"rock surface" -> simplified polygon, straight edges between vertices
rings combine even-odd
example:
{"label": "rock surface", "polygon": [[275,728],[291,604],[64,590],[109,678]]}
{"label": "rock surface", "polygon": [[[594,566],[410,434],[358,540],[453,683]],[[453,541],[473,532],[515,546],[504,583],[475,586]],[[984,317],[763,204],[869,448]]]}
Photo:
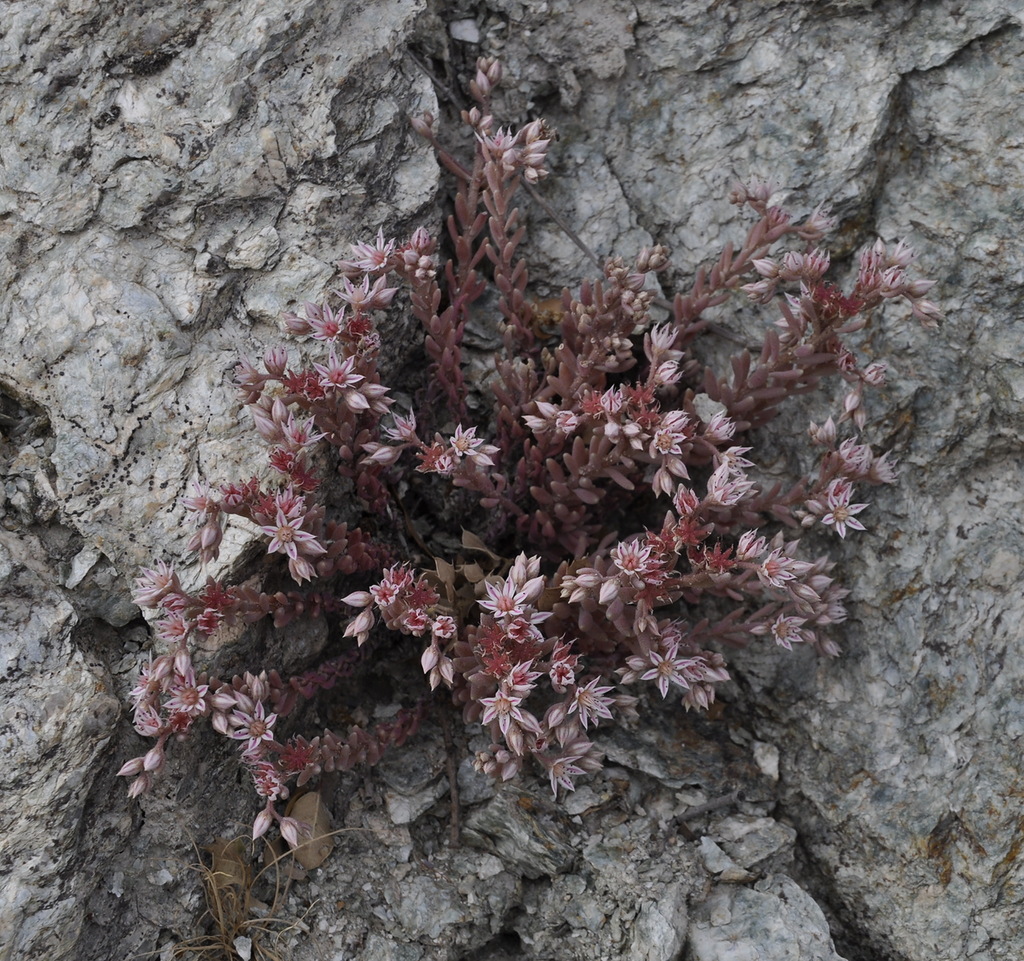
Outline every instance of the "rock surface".
{"label": "rock surface", "polygon": [[[734,659],[743,681],[722,722],[707,731],[667,713],[657,739],[645,728],[607,733],[612,766],[556,809],[545,785],[527,778],[498,792],[467,779],[466,845],[449,849],[441,740],[421,733],[412,774],[346,775],[335,791],[336,855],[289,891],[280,916],[293,917],[320,900],[288,942],[287,957],[432,958],[710,958],[739,943],[755,958],[1009,961],[1023,956],[1020,763],[1024,546],[1019,507],[1024,387],[1020,364],[1024,155],[1019,120],[1024,23],[1017,0],[959,2],[571,0],[448,5],[421,0],[151,3],[138,15],[86,0],[51,9],[21,0],[6,4],[0,46],[0,207],[0,436],[4,798],[0,958],[104,959],[162,950],[194,933],[204,904],[187,845],[244,830],[252,800],[217,737],[190,739],[153,795],[130,804],[112,774],[140,745],[118,710],[150,641],[128,598],[138,564],[181,554],[188,533],[178,500],[193,481],[248,475],[258,447],[238,416],[228,377],[237,355],[277,343],[280,311],[322,295],[350,241],[439,220],[439,170],[405,116],[439,104],[406,49],[460,72],[481,52],[504,58],[509,121],[542,113],[562,134],[543,194],[597,254],[628,253],[652,239],[672,247],[680,281],[741,230],[724,198],[734,175],[773,174],[782,199],[805,210],[827,199],[840,219],[834,262],[841,272],[873,237],[911,239],[948,318],[930,334],[887,312],[871,329],[870,350],[893,367],[884,403],[898,414],[887,443],[903,463],[903,477],[862,515],[871,533],[846,543],[842,575],[854,594],[839,661],[748,654]],[[542,296],[589,271],[585,257],[536,209],[530,236]],[[396,323],[388,376],[401,377],[411,335]],[[742,802],[680,823],[684,811],[728,795],[741,785]],[[226,546],[221,568],[240,566],[249,541],[242,532]],[[288,641],[307,654],[327,644],[323,633],[298,631]],[[803,422],[793,417],[770,425],[780,450]],[[754,318],[726,318],[752,340]],[[805,890],[826,910],[838,948]]]}

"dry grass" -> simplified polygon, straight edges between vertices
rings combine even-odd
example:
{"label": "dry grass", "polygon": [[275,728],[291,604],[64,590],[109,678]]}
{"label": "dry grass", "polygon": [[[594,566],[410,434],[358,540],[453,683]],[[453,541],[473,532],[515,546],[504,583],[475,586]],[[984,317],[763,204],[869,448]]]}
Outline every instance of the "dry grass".
{"label": "dry grass", "polygon": [[[176,959],[202,959],[208,961],[284,961],[285,957],[276,950],[276,945],[289,930],[304,926],[303,918],[280,917],[292,880],[289,869],[292,855],[276,856],[271,852],[265,867],[254,873],[246,852],[246,840],[238,838],[231,840],[219,839],[205,848],[212,863],[199,862],[207,909],[198,924],[209,927],[209,933],[190,938],[175,946],[172,957]],[[271,880],[272,874],[272,898],[269,905],[254,892]]]}

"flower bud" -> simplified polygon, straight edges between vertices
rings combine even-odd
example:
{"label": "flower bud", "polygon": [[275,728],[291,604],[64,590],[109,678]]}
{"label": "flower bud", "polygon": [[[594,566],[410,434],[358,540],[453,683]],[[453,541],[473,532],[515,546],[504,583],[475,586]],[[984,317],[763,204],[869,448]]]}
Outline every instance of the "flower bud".
{"label": "flower bud", "polygon": [[300,834],[301,834],[299,822],[293,818],[287,817],[280,820],[280,828],[281,834],[291,847],[298,847],[301,843]]}
{"label": "flower bud", "polygon": [[505,736],[506,742],[515,754],[520,755],[524,754],[525,750],[525,738],[522,730],[516,722],[511,722]]}
{"label": "flower bud", "polygon": [[431,645],[425,649],[421,657],[421,667],[424,673],[429,673],[437,666],[440,659],[440,652],[436,645]]}
{"label": "flower bud", "polygon": [[363,635],[373,626],[374,618],[372,610],[366,609],[350,622],[343,632],[343,636],[352,636]]}
{"label": "flower bud", "polygon": [[[282,319],[285,330],[288,334],[295,336],[301,336],[310,334],[313,329],[307,320],[293,313],[289,312],[284,314]],[[238,380],[241,386],[249,386],[248,382],[241,379],[243,375],[236,373],[236,380]],[[251,376],[247,371],[243,373],[247,380],[251,380]],[[240,364],[238,370],[243,371]],[[251,386],[257,386],[255,383]]]}
{"label": "flower bud", "polygon": [[163,765],[165,760],[165,756],[162,744],[157,743],[143,758],[143,767],[145,771],[150,773],[159,770]]}
{"label": "flower bud", "polygon": [[263,701],[267,700],[269,693],[269,686],[267,682],[266,673],[262,672],[257,678],[246,672],[246,678],[250,691],[252,697],[257,701]]}
{"label": "flower bud", "polygon": [[186,647],[183,646],[178,648],[174,655],[174,671],[176,675],[183,677],[187,675],[192,669],[192,663],[190,653]]}
{"label": "flower bud", "polygon": [[434,120],[433,115],[428,112],[424,112],[421,117],[411,117],[411,124],[415,132],[426,139],[430,139],[433,135],[432,127]]}
{"label": "flower bud", "polygon": [[237,705],[235,693],[230,687],[221,687],[208,699],[214,711],[226,712],[235,709]]}
{"label": "flower bud", "polygon": [[564,701],[551,705],[545,714],[543,723],[547,728],[552,729],[558,727],[565,719],[568,714],[570,705]]}
{"label": "flower bud", "polygon": [[288,357],[287,350],[283,347],[279,346],[266,350],[264,357],[264,364],[268,372],[276,377],[280,377],[284,374],[288,361]]}
{"label": "flower bud", "polygon": [[117,772],[117,776],[133,776],[142,773],[144,769],[144,757],[136,757],[125,763]]}
{"label": "flower bud", "polygon": [[491,81],[483,70],[478,69],[473,81],[475,88],[472,92],[477,98],[484,99],[490,95],[492,87]]}
{"label": "flower bud", "polygon": [[255,710],[255,704],[252,698],[241,691],[236,691],[234,695],[238,713],[251,716]]}
{"label": "flower bud", "polygon": [[152,777],[148,774],[143,772],[129,787],[128,793],[130,798],[136,798],[149,791],[152,785]]}
{"label": "flower bud", "polygon": [[261,811],[254,821],[252,838],[255,840],[264,835],[270,827],[273,821],[271,810],[269,806]]}
{"label": "flower bud", "polygon": [[216,521],[211,521],[202,528],[200,534],[200,546],[203,551],[209,551],[218,546],[222,538],[222,532],[219,525]]}
{"label": "flower bud", "polygon": [[813,443],[823,447],[830,448],[834,446],[837,434],[836,425],[831,417],[821,426],[811,422],[808,433]]}

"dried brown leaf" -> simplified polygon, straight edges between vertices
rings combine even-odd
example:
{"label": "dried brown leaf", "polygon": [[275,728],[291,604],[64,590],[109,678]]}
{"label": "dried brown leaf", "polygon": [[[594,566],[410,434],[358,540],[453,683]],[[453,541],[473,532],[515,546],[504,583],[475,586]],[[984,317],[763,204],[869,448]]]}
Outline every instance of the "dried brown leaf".
{"label": "dried brown leaf", "polygon": [[305,869],[312,869],[322,864],[333,851],[334,841],[330,815],[319,792],[309,792],[292,799],[288,806],[286,814],[305,825],[306,829],[300,831],[300,836],[306,840],[294,849],[295,858]]}
{"label": "dried brown leaf", "polygon": [[247,888],[251,883],[251,874],[245,852],[245,844],[242,838],[228,839],[220,837],[203,848],[212,856],[212,866],[209,876],[209,883],[222,891],[228,887]]}
{"label": "dried brown leaf", "polygon": [[462,544],[466,549],[483,553],[487,555],[496,566],[502,563],[502,558],[491,550],[478,536],[467,530],[463,529],[462,534]]}

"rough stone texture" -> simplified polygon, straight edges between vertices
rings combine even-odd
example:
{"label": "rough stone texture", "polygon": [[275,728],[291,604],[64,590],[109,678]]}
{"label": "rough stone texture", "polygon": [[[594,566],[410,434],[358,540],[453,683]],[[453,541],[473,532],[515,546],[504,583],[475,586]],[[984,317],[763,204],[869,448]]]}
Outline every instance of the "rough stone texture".
{"label": "rough stone texture", "polygon": [[[437,167],[405,123],[405,113],[438,108],[432,88],[403,53],[410,43],[457,72],[480,52],[501,54],[513,86],[503,97],[511,121],[542,111],[562,133],[544,194],[598,254],[626,253],[652,238],[673,248],[680,279],[742,230],[723,198],[734,175],[774,174],[785,200],[805,210],[828,198],[839,217],[836,268],[875,236],[912,239],[948,317],[942,331],[926,334],[888,313],[871,329],[870,350],[894,367],[884,404],[897,412],[884,442],[904,461],[904,478],[863,516],[873,532],[844,545],[843,579],[855,590],[840,661],[821,665],[805,655],[733,658],[743,680],[714,736],[663,713],[658,728],[608,732],[612,767],[557,810],[539,781],[494,790],[466,780],[467,848],[448,850],[441,739],[423,732],[407,775],[346,775],[333,793],[339,846],[328,864],[290,889],[283,917],[320,901],[288,943],[289,958],[640,958],[713,957],[718,937],[741,939],[753,958],[782,958],[757,931],[821,947],[800,957],[834,958],[823,923],[793,877],[825,906],[842,955],[854,961],[999,961],[1024,955],[1020,862],[1022,670],[1014,656],[1024,620],[1024,542],[1020,521],[1022,212],[1024,167],[1019,118],[1024,25],[1017,0],[640,2],[495,0],[428,7],[427,0],[160,3],[133,9],[81,0],[53,9],[22,1],[5,5],[1,39],[0,406],[3,529],[0,541],[4,789],[0,958],[103,959],[162,949],[193,934],[203,901],[186,843],[239,832],[252,802],[219,738],[193,738],[153,795],[130,805],[111,775],[139,746],[116,711],[149,642],[128,601],[128,582],[139,562],[180,554],[187,533],[177,501],[192,480],[248,474],[257,447],[238,417],[226,376],[237,354],[275,342],[281,309],[321,294],[345,245],[387,223],[397,234],[436,216]],[[542,296],[577,278],[587,261],[536,209],[530,237]],[[744,785],[741,809],[689,824],[700,840],[680,834],[677,815],[734,789]],[[508,848],[526,842],[556,825],[555,855],[528,873]],[[287,638],[298,659],[325,646],[324,632],[297,629]],[[804,415],[771,424],[766,441],[783,451]],[[720,318],[753,340],[763,319],[743,310]],[[223,569],[242,563],[249,539],[240,531],[224,552]],[[396,322],[392,373],[401,374],[406,333]]]}
{"label": "rough stone texture", "polygon": [[[409,129],[406,115],[436,105],[429,84],[403,57],[402,49],[422,12],[422,2],[366,3],[149,4],[143,13],[115,17],[85,2],[56,24],[43,6],[8,4],[2,54],[5,63],[4,228],[0,277],[6,326],[0,376],[18,398],[45,409],[56,444],[50,456],[62,519],[129,571],[158,551],[180,552],[182,514],[175,504],[190,480],[230,475],[254,447],[242,427],[226,377],[241,351],[255,352],[279,337],[276,326],[283,309],[321,295],[333,273],[330,263],[377,224],[419,216],[436,195],[437,170],[428,150]],[[344,50],[334,49],[334,38],[344,33]]]}
{"label": "rough stone texture", "polygon": [[[55,936],[64,926],[80,918],[78,900],[91,885],[74,870],[79,853],[76,833],[92,783],[103,767],[101,762],[120,713],[120,704],[101,665],[92,663],[74,642],[72,632],[79,617],[45,566],[46,548],[33,534],[22,533],[19,538],[0,530],[0,616],[8,633],[1,654],[5,694],[0,710],[0,749],[4,762],[1,780],[4,802],[0,823],[5,864],[17,866],[3,884],[3,913],[9,924],[15,917],[22,920],[21,943],[55,946]],[[74,949],[74,936],[63,939],[63,949]]]}
{"label": "rough stone texture", "polygon": [[[783,875],[770,875],[750,887],[722,886],[713,892],[697,911],[688,934],[689,961],[717,961],[726,957],[732,961],[843,961],[835,952],[824,915],[814,900],[791,879]],[[801,932],[799,940],[793,937],[796,931]]]}

